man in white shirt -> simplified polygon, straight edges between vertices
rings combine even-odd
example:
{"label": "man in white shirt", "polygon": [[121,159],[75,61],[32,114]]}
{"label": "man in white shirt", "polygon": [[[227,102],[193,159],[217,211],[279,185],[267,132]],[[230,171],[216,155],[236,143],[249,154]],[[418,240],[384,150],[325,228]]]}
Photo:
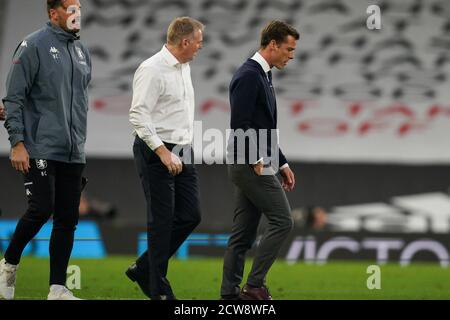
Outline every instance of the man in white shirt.
{"label": "man in white shirt", "polygon": [[[135,162],[142,184],[147,202],[148,236],[148,248],[126,272],[130,279],[137,282],[145,294],[151,299],[158,300],[175,299],[175,296],[166,277],[169,259],[200,222],[199,194],[197,173],[193,163],[192,148],[194,113],[194,90],[192,85],[189,62],[193,59],[202,46],[204,25],[191,17],[180,17],[172,20],[167,33],[167,42],[159,52],[142,63],[135,73],[133,84],[133,98],[129,116],[136,136],[133,148]],[[183,159],[187,152],[192,160],[183,164],[180,158],[172,152],[173,148],[181,146],[183,150],[180,154]]]}

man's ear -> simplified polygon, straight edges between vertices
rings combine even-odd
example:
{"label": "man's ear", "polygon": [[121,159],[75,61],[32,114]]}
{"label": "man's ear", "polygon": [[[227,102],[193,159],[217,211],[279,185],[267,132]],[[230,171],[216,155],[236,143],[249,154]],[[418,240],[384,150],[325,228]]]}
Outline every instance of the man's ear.
{"label": "man's ear", "polygon": [[50,9],[49,13],[49,17],[51,21],[52,20],[56,17],[57,13],[56,9]]}
{"label": "man's ear", "polygon": [[182,42],[182,46],[183,48],[188,46],[189,44],[189,39],[185,38],[183,38],[181,44]]}
{"label": "man's ear", "polygon": [[278,45],[276,41],[275,40],[271,40],[269,44],[270,48],[273,49],[277,49],[278,47]]}

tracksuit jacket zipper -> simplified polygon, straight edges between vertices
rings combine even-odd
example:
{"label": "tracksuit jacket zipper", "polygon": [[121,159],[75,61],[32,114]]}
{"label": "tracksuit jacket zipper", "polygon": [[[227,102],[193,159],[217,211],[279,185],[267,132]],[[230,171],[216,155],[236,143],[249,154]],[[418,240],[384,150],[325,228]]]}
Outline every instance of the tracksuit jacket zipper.
{"label": "tracksuit jacket zipper", "polygon": [[68,41],[67,44],[67,48],[71,62],[71,91],[70,110],[70,122],[69,126],[70,134],[70,147],[69,162],[71,162],[73,153],[73,140],[72,131],[73,119],[72,115],[73,103],[73,99],[74,71],[74,65],[72,57],[69,46],[70,41]]}

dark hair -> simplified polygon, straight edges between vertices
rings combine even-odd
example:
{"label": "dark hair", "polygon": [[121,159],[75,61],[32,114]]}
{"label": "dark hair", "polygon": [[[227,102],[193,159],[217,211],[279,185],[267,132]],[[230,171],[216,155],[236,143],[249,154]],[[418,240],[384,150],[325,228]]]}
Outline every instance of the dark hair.
{"label": "dark hair", "polygon": [[261,33],[261,47],[263,48],[267,47],[272,40],[275,40],[277,44],[283,43],[289,35],[293,37],[297,40],[300,38],[300,34],[295,28],[288,24],[282,21],[277,20],[273,20],[268,23],[264,28]]}
{"label": "dark hair", "polygon": [[65,0],[47,0],[47,12],[50,13],[50,9],[54,9],[61,6],[63,1]]}

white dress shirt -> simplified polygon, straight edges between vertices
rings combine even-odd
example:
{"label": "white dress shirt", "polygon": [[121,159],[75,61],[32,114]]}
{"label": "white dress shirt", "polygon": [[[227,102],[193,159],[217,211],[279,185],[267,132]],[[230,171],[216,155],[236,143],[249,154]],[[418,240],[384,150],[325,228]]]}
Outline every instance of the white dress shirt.
{"label": "white dress shirt", "polygon": [[165,142],[182,145],[192,144],[195,103],[189,63],[181,64],[165,46],[159,52],[142,63],[135,73],[133,83],[133,95],[132,104],[129,113],[129,119],[133,126],[135,132],[153,151]]}
{"label": "white dress shirt", "polygon": [[266,74],[267,79],[268,77],[267,73],[271,70],[271,68],[270,66],[262,55],[258,52],[257,51],[251,59],[259,63],[263,69]]}
{"label": "white dress shirt", "polygon": [[[271,69],[270,65],[268,63],[262,55],[258,52],[256,52],[251,59],[259,63],[266,74],[267,79],[269,82],[268,73]],[[283,168],[289,167],[289,164],[287,163],[280,167],[280,169],[285,169]],[[260,158],[255,164],[260,162],[263,161],[263,158]]]}

